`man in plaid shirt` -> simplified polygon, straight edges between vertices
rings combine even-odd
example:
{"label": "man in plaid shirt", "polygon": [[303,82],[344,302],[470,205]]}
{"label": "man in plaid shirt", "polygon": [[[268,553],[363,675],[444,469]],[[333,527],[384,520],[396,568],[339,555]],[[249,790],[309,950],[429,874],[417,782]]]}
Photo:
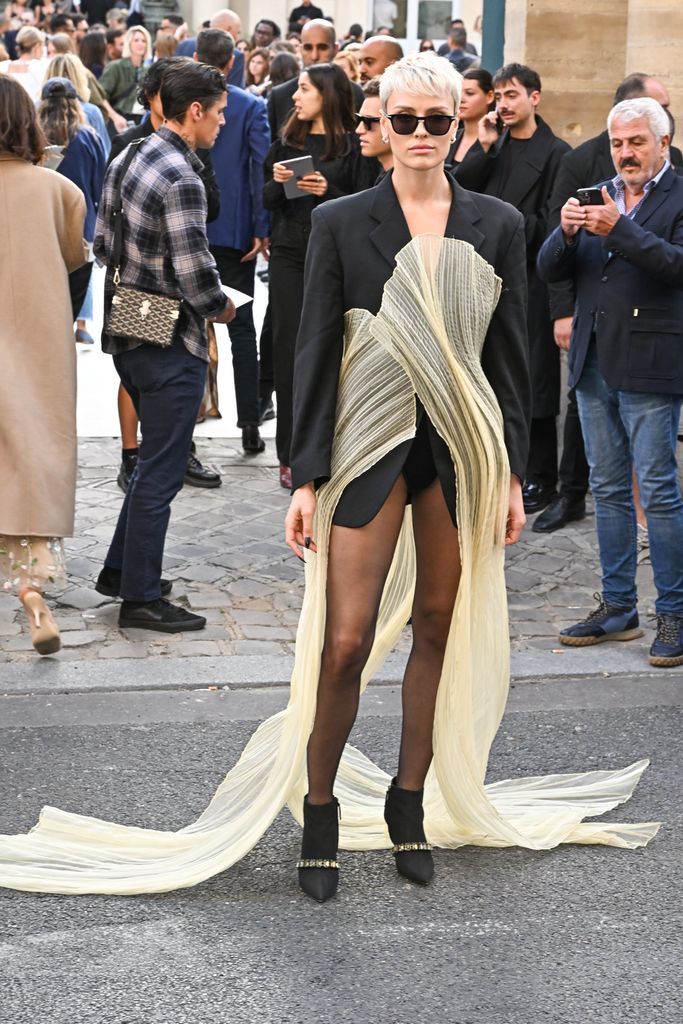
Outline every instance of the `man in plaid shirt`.
{"label": "man in plaid shirt", "polygon": [[108,169],[98,215],[94,246],[95,255],[108,266],[107,303],[112,295],[113,211],[116,190],[121,187],[124,227],[121,284],[183,300],[172,347],[166,348],[103,333],[103,350],[113,355],[116,369],[136,408],[143,433],[139,457],[97,585],[98,589],[123,598],[119,618],[119,626],[173,632],[204,628],[207,620],[165,600],[172,583],[161,579],[163,551],[172,500],[182,486],[196,418],[203,395],[208,358],[205,319],[227,324],[235,315],[234,307],[224,294],[206,235],[207,201],[204,187],[198,172],[203,168],[195,150],[211,148],[224,121],[226,90],[224,77],[214,69],[189,61],[167,70],[160,89],[166,123],[143,143],[120,183],[124,152]]}

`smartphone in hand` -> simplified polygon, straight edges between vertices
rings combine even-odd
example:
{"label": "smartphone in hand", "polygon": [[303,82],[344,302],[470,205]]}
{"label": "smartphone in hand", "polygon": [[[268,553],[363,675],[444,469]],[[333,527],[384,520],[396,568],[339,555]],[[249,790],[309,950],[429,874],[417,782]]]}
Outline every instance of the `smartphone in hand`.
{"label": "smartphone in hand", "polygon": [[581,206],[594,205],[604,206],[604,201],[601,189],[596,187],[590,187],[577,189],[576,197],[577,197]]}

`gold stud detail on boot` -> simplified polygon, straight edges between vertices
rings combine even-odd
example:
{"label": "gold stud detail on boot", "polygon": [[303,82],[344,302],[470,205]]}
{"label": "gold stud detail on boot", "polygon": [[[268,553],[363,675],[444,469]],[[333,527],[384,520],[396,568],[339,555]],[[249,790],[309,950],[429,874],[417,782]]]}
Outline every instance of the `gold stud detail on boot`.
{"label": "gold stud detail on boot", "polygon": [[404,852],[423,850],[428,851],[432,851],[432,845],[427,842],[408,842],[410,843],[405,843],[394,845],[392,849],[393,854]]}
{"label": "gold stud detail on boot", "polygon": [[336,860],[326,859],[305,859],[303,860],[299,860],[296,865],[297,869],[316,868],[339,869],[339,864]]}

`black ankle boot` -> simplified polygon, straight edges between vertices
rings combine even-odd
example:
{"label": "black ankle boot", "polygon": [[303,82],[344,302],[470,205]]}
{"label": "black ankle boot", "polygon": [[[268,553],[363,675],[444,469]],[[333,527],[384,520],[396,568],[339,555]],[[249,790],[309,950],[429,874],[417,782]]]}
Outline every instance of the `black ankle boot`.
{"label": "black ankle boot", "polygon": [[412,791],[399,788],[393,779],[386,796],[384,817],[394,846],[393,851],[397,870],[403,877],[420,884],[427,884],[433,876],[434,867],[430,844],[426,840],[423,825],[423,796],[424,790]]}
{"label": "black ankle boot", "polygon": [[304,800],[304,828],[302,841],[301,858],[297,863],[299,884],[303,892],[320,902],[324,902],[335,895],[338,886],[339,868],[337,860],[339,803],[336,799],[324,805],[310,805],[306,796]]}

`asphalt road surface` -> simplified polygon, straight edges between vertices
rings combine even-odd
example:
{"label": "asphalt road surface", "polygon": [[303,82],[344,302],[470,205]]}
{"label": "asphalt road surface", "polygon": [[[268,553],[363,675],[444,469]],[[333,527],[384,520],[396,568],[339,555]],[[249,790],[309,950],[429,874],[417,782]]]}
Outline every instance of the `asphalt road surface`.
{"label": "asphalt road surface", "polygon": [[[4,1024],[331,1024],[350,1021],[360,1024],[679,1024],[683,1019],[680,878],[681,796],[681,679],[662,673],[653,676],[517,684],[490,761],[490,778],[620,766],[647,755],[653,761],[630,803],[610,813],[614,820],[662,820],[660,835],[644,851],[568,846],[549,852],[468,848],[435,853],[437,873],[433,885],[419,890],[398,878],[389,852],[344,853],[338,898],[321,907],[297,890],[295,872],[300,830],[285,810],[250,855],[230,870],[194,888],[160,895],[131,897],[47,896],[0,890],[0,1021]],[[134,824],[177,829],[196,817],[260,720],[285,702],[285,688],[267,690],[60,694],[0,698],[0,833],[28,829],[45,803]],[[353,741],[390,770],[397,756],[398,690],[387,684],[367,693]]]}

